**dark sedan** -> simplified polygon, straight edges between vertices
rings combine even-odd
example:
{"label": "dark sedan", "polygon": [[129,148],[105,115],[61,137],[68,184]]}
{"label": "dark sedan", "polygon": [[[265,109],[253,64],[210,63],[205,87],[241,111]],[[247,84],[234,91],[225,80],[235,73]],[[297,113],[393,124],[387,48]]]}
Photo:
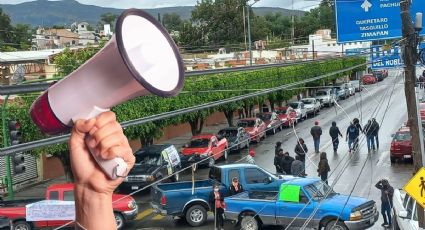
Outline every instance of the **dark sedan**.
{"label": "dark sedan", "polygon": [[220,130],[217,135],[219,139],[223,138],[227,139],[229,143],[229,147],[231,151],[238,151],[246,147],[249,147],[250,137],[243,127],[229,127]]}

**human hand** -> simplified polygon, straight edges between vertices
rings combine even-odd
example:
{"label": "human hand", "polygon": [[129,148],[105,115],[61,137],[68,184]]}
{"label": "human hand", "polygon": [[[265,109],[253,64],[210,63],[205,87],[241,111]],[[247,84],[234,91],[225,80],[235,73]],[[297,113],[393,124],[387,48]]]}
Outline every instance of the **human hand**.
{"label": "human hand", "polygon": [[123,180],[123,178],[119,178],[115,180],[110,180],[104,173],[91,154],[86,143],[87,143],[97,156],[104,160],[112,159],[116,157],[121,157],[127,164],[128,171],[133,167],[135,160],[134,156],[127,140],[120,125],[116,120],[114,112],[106,112],[101,114],[97,117],[89,120],[78,120],[74,126],[69,143],[71,164],[76,186],[82,188],[87,189],[93,192],[111,195],[116,188]]}

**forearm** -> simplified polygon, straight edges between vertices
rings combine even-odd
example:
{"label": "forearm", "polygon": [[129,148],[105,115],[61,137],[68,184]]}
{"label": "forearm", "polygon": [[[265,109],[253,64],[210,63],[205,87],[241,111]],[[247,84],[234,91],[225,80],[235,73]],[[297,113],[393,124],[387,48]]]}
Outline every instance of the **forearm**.
{"label": "forearm", "polygon": [[116,224],[113,212],[112,203],[112,194],[108,194],[98,193],[91,190],[87,188],[76,185],[75,192],[76,219],[76,220],[80,225],[88,230],[116,230]]}

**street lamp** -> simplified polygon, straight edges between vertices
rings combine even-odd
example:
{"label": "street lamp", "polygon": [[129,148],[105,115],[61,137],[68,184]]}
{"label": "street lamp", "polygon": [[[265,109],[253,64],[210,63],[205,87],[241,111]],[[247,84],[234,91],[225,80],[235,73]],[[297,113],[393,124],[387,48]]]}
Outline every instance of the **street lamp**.
{"label": "street lamp", "polygon": [[252,6],[253,5],[259,1],[261,0],[254,0],[254,3],[250,4],[251,5],[247,4],[246,8],[247,6],[247,19],[248,35],[249,50],[250,58],[250,66],[252,66],[252,45],[251,36],[250,19],[250,9]]}

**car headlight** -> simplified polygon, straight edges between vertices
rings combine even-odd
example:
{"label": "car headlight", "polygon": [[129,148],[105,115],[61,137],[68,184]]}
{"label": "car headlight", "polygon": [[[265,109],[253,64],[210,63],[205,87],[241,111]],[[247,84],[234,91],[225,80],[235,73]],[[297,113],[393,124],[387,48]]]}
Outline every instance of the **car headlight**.
{"label": "car headlight", "polygon": [[135,209],[137,206],[136,202],[134,202],[136,201],[132,199],[128,204],[128,208],[131,209]]}
{"label": "car headlight", "polygon": [[361,212],[360,211],[356,211],[350,214],[350,221],[356,221],[361,220],[362,216]]}

